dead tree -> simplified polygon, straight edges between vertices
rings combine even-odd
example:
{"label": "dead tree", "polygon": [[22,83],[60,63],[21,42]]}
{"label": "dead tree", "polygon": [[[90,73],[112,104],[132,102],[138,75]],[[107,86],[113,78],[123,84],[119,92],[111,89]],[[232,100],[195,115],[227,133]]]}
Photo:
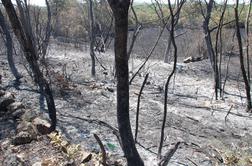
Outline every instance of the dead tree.
{"label": "dead tree", "polygon": [[243,78],[245,85],[246,94],[247,102],[247,111],[251,111],[252,106],[250,90],[251,88],[249,82],[248,76],[244,65],[244,59],[243,50],[241,34],[240,30],[239,15],[238,9],[239,7],[239,0],[236,0],[236,5],[234,10],[235,12],[236,31],[236,35],[239,48],[240,65]]}
{"label": "dead tree", "polygon": [[5,19],[1,10],[0,11],[0,26],[5,36],[5,42],[4,40],[7,50],[7,58],[10,69],[11,72],[17,81],[22,77],[20,73],[18,71],[15,65],[15,63],[13,57],[13,43],[11,35],[9,30],[5,21]]}
{"label": "dead tree", "polygon": [[[222,97],[223,97],[224,92],[222,88],[222,75],[221,77],[222,71],[222,64],[223,48],[222,31],[224,19],[224,17],[226,10],[227,4],[227,0],[225,0],[224,3],[223,10],[221,14],[219,22],[217,28],[216,36],[215,41],[215,67],[218,71],[219,90],[219,96]],[[217,62],[218,56],[219,58],[219,65]]]}
{"label": "dead tree", "polygon": [[[38,59],[38,53],[37,48],[35,44],[31,25],[28,11],[24,11],[25,7],[24,7],[20,0],[17,0],[17,3],[20,14],[20,18],[19,18],[15,9],[11,1],[12,0],[2,0],[2,2],[4,6],[15,34],[24,53],[26,59],[30,67],[33,74],[33,78],[35,83],[39,86],[40,92],[45,96],[49,113],[49,116],[51,120],[51,124],[50,131],[47,132],[50,132],[56,129],[56,110],[52,92],[50,86],[48,82],[45,78],[39,66]],[[26,0],[25,2],[25,6],[27,7]]]}
{"label": "dead tree", "polygon": [[218,61],[217,54],[215,54],[214,48],[213,46],[211,34],[212,30],[209,27],[209,25],[211,17],[212,10],[215,2],[213,1],[215,0],[209,0],[209,2],[205,1],[206,9],[206,13],[204,13],[202,4],[199,2],[201,6],[201,13],[204,19],[203,24],[203,28],[205,37],[205,41],[207,46],[208,56],[210,60],[211,65],[213,69],[214,77],[214,83],[215,95],[216,101],[218,98],[218,89],[220,89],[220,81],[219,76]]}
{"label": "dead tree", "polygon": [[95,38],[94,34],[95,24],[93,9],[93,0],[88,0],[89,8],[88,7],[89,19],[89,30],[90,46],[90,50],[91,64],[92,62],[91,69],[91,74],[94,78],[95,76],[95,54],[94,50]]}
{"label": "dead tree", "polygon": [[[27,3],[24,3],[24,5],[22,5],[19,0],[17,4],[18,5],[18,9],[22,12],[19,13],[21,13],[25,12],[27,14],[22,14],[21,17],[31,18],[32,18],[30,22],[26,22],[26,23],[22,25],[25,27],[32,27],[32,33],[34,40],[35,45],[37,49],[37,52],[39,60],[38,59],[39,64],[46,68],[47,71],[48,67],[48,63],[46,61],[47,49],[48,47],[51,34],[51,7],[49,4],[48,0],[45,1],[46,4],[47,14],[47,19],[43,19],[43,12],[41,7],[33,6],[32,7],[25,5]],[[39,104],[40,102],[40,108],[42,111],[45,110],[45,106],[44,101],[45,103],[45,97],[42,92],[41,94],[40,92]],[[33,73],[32,72],[27,70],[30,68],[26,68],[26,69],[29,73]],[[25,18],[21,19],[25,21]]]}
{"label": "dead tree", "polygon": [[129,115],[129,78],[128,63],[127,48],[128,26],[128,13],[130,2],[130,0],[108,0],[110,6],[113,12],[115,20],[115,41],[114,45],[115,51],[115,61],[117,80],[117,118],[119,130],[120,135],[122,143],[122,148],[127,161],[128,166],[143,166],[144,164],[136,148],[131,128],[130,120]]}
{"label": "dead tree", "polygon": [[[170,0],[168,0],[168,4],[171,18],[171,26],[170,33],[172,45],[174,49],[174,54],[173,52],[174,58],[174,63],[173,68],[170,74],[167,79],[165,86],[164,107],[164,113],[162,125],[161,132],[160,142],[158,150],[158,157],[161,158],[162,154],[162,150],[164,139],[164,131],[166,122],[167,114],[167,108],[168,92],[169,84],[172,77],[175,74],[177,62],[177,47],[175,39],[175,34],[174,34],[176,22],[176,17],[174,12],[174,8],[173,10]],[[181,3],[181,7],[182,9],[182,5],[185,3]],[[186,0],[182,0],[184,1]]]}

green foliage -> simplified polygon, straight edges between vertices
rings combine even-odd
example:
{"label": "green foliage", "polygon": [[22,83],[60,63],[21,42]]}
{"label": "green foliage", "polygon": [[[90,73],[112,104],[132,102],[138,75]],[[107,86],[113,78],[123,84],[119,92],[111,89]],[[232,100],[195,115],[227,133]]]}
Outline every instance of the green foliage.
{"label": "green foliage", "polygon": [[107,147],[112,151],[114,151],[116,149],[116,145],[115,145],[111,143],[107,143]]}
{"label": "green foliage", "polygon": [[[183,5],[180,16],[180,20],[179,25],[184,26],[191,26],[195,27],[195,26],[199,27],[201,26],[203,21],[202,11],[206,13],[206,6],[204,2],[202,0],[202,4],[203,10],[201,11],[201,6],[198,0],[189,0]],[[137,14],[139,21],[143,23],[148,23],[154,25],[160,25],[160,21],[158,21],[159,19],[155,11],[155,5],[153,4],[139,3],[133,6]],[[224,4],[222,3],[217,4],[217,2],[214,7],[211,15],[210,26],[211,27],[217,26],[218,23],[222,12]],[[226,10],[224,17],[224,23],[230,22],[230,21],[234,20],[234,4],[228,4]],[[240,4],[239,8],[240,10],[240,20],[241,24],[244,24],[246,17],[247,12],[248,4]],[[165,16],[169,16],[168,4],[161,4]],[[134,18],[131,12],[130,14],[130,19],[133,19]],[[135,22],[132,20],[129,21],[133,23]],[[229,27],[233,27],[232,23]]]}

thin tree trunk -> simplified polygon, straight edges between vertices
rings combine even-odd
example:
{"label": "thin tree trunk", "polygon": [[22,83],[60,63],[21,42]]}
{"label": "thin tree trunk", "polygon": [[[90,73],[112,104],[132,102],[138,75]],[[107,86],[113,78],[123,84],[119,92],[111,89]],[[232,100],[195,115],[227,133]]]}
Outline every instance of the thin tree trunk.
{"label": "thin tree trunk", "polygon": [[[177,47],[175,39],[174,30],[175,32],[175,27],[176,23],[175,22],[175,17],[170,0],[168,0],[168,4],[171,17],[171,27],[170,34],[172,43],[174,50],[174,63],[172,71],[168,77],[165,85],[164,108],[164,113],[162,125],[161,131],[160,142],[158,150],[158,157],[161,158],[162,154],[162,150],[164,139],[164,131],[166,122],[167,114],[167,109],[168,91],[170,81],[176,70],[177,60]],[[184,3],[181,3],[181,8],[183,4]]]}
{"label": "thin tree trunk", "polygon": [[[219,95],[221,98],[222,94],[221,77],[222,58],[222,31],[224,15],[226,10],[227,0],[225,0],[224,5],[223,12],[222,10],[221,16],[219,21],[217,30],[216,34],[215,49],[215,58],[216,62],[215,63],[215,67],[216,71],[218,71],[216,78],[217,76],[218,78],[218,88],[220,91]],[[219,55],[219,66],[218,63],[218,53]],[[219,50],[218,48],[219,46]]]}
{"label": "thin tree trunk", "polygon": [[226,71],[224,80],[222,90],[222,99],[224,96],[226,82],[228,78],[229,71],[229,67],[231,56],[232,55],[229,55],[228,60],[226,67]]}
{"label": "thin tree trunk", "polygon": [[18,71],[15,65],[13,57],[13,43],[12,38],[10,32],[7,27],[4,17],[1,10],[0,11],[0,26],[2,29],[6,38],[5,44],[7,49],[7,58],[8,62],[11,72],[17,81],[21,78],[22,78],[21,74]]}
{"label": "thin tree trunk", "polygon": [[250,76],[250,62],[249,53],[250,49],[249,51],[250,46],[249,48],[250,43],[249,36],[250,38],[249,32],[250,16],[251,12],[252,0],[250,0],[249,6],[248,7],[248,11],[246,21],[246,36],[247,34],[246,41],[246,48],[247,64],[248,80],[249,84],[251,83]]}
{"label": "thin tree trunk", "polygon": [[236,0],[235,14],[236,26],[236,34],[239,48],[240,60],[240,65],[242,73],[243,78],[244,80],[246,93],[247,101],[247,111],[250,111],[252,107],[251,99],[250,88],[248,77],[246,73],[245,66],[244,67],[244,62],[242,42],[240,30],[239,23],[239,14],[238,12],[239,0]]}
{"label": "thin tree trunk", "polygon": [[134,0],[132,0],[131,3],[130,7],[134,17],[136,24],[134,32],[132,36],[132,38],[128,51],[128,59],[130,59],[130,56],[132,52],[137,38],[140,31],[142,27],[141,23],[139,21],[136,13],[133,6]]}
{"label": "thin tree trunk", "polygon": [[51,34],[51,10],[48,0],[45,0],[47,9],[47,17],[46,32],[45,37],[42,44],[42,59],[45,60],[45,56],[47,52],[47,49],[48,47]]}
{"label": "thin tree trunk", "polygon": [[[163,25],[166,24],[164,18],[164,12],[162,6],[158,0],[155,0],[156,4],[156,5],[153,3],[154,8],[156,13],[159,18],[159,19]],[[178,23],[180,16],[180,12],[183,5],[184,2],[185,4],[185,1],[181,1],[181,3],[179,0],[177,1],[176,2],[176,12],[175,9],[173,10],[175,11],[174,14],[174,25],[175,27]],[[172,40],[170,36],[168,36],[167,44],[166,49],[164,55],[164,63],[168,63],[169,61],[169,54],[171,47]],[[169,33],[170,33],[170,25],[167,25],[166,28]],[[176,36],[175,34],[174,36]]]}
{"label": "thin tree trunk", "polygon": [[119,1],[117,0],[108,0],[109,3],[114,15],[115,19],[115,61],[116,65],[117,85],[117,116],[119,131],[121,138],[123,151],[127,160],[128,166],[143,166],[144,164],[136,148],[131,128],[130,120],[129,115],[129,80],[128,63],[127,48],[128,26],[128,13],[130,2],[130,0]]}
{"label": "thin tree trunk", "polygon": [[208,4],[206,1],[207,9],[206,17],[204,14],[202,8],[202,14],[204,17],[203,28],[205,36],[206,45],[207,45],[208,54],[213,70],[214,74],[214,78],[215,86],[214,85],[215,91],[215,95],[216,101],[218,98],[218,91],[220,83],[219,82],[219,74],[217,62],[218,61],[217,54],[214,53],[214,51],[211,37],[211,33],[209,28],[209,24],[211,16],[211,13],[213,8],[214,0],[209,0]]}
{"label": "thin tree trunk", "polygon": [[89,33],[90,39],[90,50],[91,64],[92,62],[91,69],[91,74],[94,78],[95,76],[95,72],[96,74],[95,67],[95,57],[94,46],[95,42],[94,31],[94,20],[93,5],[93,0],[88,0],[89,6],[89,31],[90,35]]}
{"label": "thin tree trunk", "polygon": [[164,63],[168,63],[169,61],[169,54],[171,47],[171,42],[172,44],[171,37],[169,36],[166,48],[164,56]]}

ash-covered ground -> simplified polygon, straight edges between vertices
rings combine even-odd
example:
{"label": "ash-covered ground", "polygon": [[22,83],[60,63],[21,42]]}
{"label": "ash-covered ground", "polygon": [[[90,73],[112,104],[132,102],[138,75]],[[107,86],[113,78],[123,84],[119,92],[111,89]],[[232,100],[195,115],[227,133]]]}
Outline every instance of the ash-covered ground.
{"label": "ash-covered ground", "polygon": [[[208,60],[192,63],[185,64],[180,60],[177,66],[176,74],[170,83],[168,97],[168,110],[167,121],[165,131],[165,140],[163,150],[163,155],[179,141],[183,142],[172,158],[169,165],[173,166],[182,165],[187,165],[192,166],[199,165],[204,166],[233,164],[234,165],[247,165],[252,164],[252,135],[252,120],[251,113],[245,112],[246,101],[242,77],[236,72],[230,72],[229,76],[226,83],[224,98],[220,100],[214,100],[214,88],[212,70]],[[97,74],[95,78],[90,77],[91,62],[87,47],[84,49],[77,49],[70,45],[64,44],[51,44],[49,50],[47,61],[48,64],[46,72],[51,80],[57,109],[58,123],[57,129],[69,140],[74,143],[80,144],[83,149],[90,151],[99,151],[99,147],[93,136],[94,133],[100,137],[107,151],[118,158],[123,158],[123,154],[117,139],[110,129],[102,125],[95,123],[90,123],[87,119],[101,120],[116,128],[117,126],[116,109],[116,80],[114,74],[114,54],[112,50],[108,50],[106,53],[96,54],[99,61],[106,69],[105,71],[98,62],[96,66]],[[135,79],[130,87],[130,111],[132,130],[134,134],[135,130],[135,120],[137,103],[137,99],[145,74],[149,73],[149,78],[144,90],[141,98],[138,142],[137,147],[141,156],[147,166],[158,165],[157,152],[160,139],[160,135],[163,116],[164,90],[164,84],[172,69],[173,63],[167,64],[160,61],[151,59],[140,73]],[[40,111],[43,106],[39,101],[40,96],[25,69],[22,61],[20,57],[16,57],[17,66],[24,76],[22,79],[18,89],[14,88],[13,78],[9,71],[7,61],[5,55],[1,55],[0,71],[2,76],[2,87],[11,92],[15,93],[16,100],[23,102],[26,107],[35,110]],[[129,63],[131,74],[135,72],[144,59],[130,59]],[[238,57],[231,57],[231,67],[239,68]],[[4,134],[1,139],[8,136]],[[139,57],[135,55],[132,57]]]}

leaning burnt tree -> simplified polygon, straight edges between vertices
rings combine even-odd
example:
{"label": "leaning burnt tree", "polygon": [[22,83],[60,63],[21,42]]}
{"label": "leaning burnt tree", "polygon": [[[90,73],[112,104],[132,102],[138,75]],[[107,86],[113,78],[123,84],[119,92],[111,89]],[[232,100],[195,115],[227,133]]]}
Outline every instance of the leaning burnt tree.
{"label": "leaning burnt tree", "polygon": [[45,96],[49,113],[49,116],[51,120],[51,124],[50,129],[48,132],[55,130],[56,126],[56,110],[54,101],[52,93],[50,86],[48,82],[45,78],[39,66],[38,60],[39,60],[38,50],[35,40],[34,42],[34,37],[31,24],[30,21],[29,12],[24,8],[28,9],[26,1],[24,3],[19,0],[16,1],[18,6],[19,18],[11,0],[2,0],[2,4],[3,4],[8,16],[16,37],[24,53],[26,59],[29,64],[30,68],[32,72],[34,81],[39,87],[41,93]]}
{"label": "leaning burnt tree", "polygon": [[[238,12],[239,6],[239,0],[236,0],[235,13],[236,30],[236,35],[238,43],[239,50],[240,64],[242,75],[244,80],[246,93],[247,103],[247,111],[251,111],[252,106],[251,95],[250,91],[251,89],[249,82],[249,77],[250,77],[247,73],[246,68],[245,70],[244,59],[243,50],[241,34],[240,30],[239,15],[239,10]],[[248,58],[247,60],[249,60]]]}
{"label": "leaning burnt tree", "polygon": [[6,23],[5,19],[1,10],[0,11],[0,28],[2,31],[5,37],[5,40],[4,40],[7,50],[7,58],[11,73],[12,73],[16,80],[16,81],[20,81],[18,80],[22,77],[21,75],[18,71],[15,65],[14,59],[13,56],[13,43],[11,35]]}
{"label": "leaning burnt tree", "polygon": [[115,20],[115,62],[117,78],[117,116],[119,131],[122,143],[122,148],[126,158],[128,166],[143,166],[144,164],[136,148],[132,133],[129,115],[129,80],[128,63],[127,48],[128,26],[128,13],[130,2],[130,0],[108,0],[110,6],[113,12]]}

